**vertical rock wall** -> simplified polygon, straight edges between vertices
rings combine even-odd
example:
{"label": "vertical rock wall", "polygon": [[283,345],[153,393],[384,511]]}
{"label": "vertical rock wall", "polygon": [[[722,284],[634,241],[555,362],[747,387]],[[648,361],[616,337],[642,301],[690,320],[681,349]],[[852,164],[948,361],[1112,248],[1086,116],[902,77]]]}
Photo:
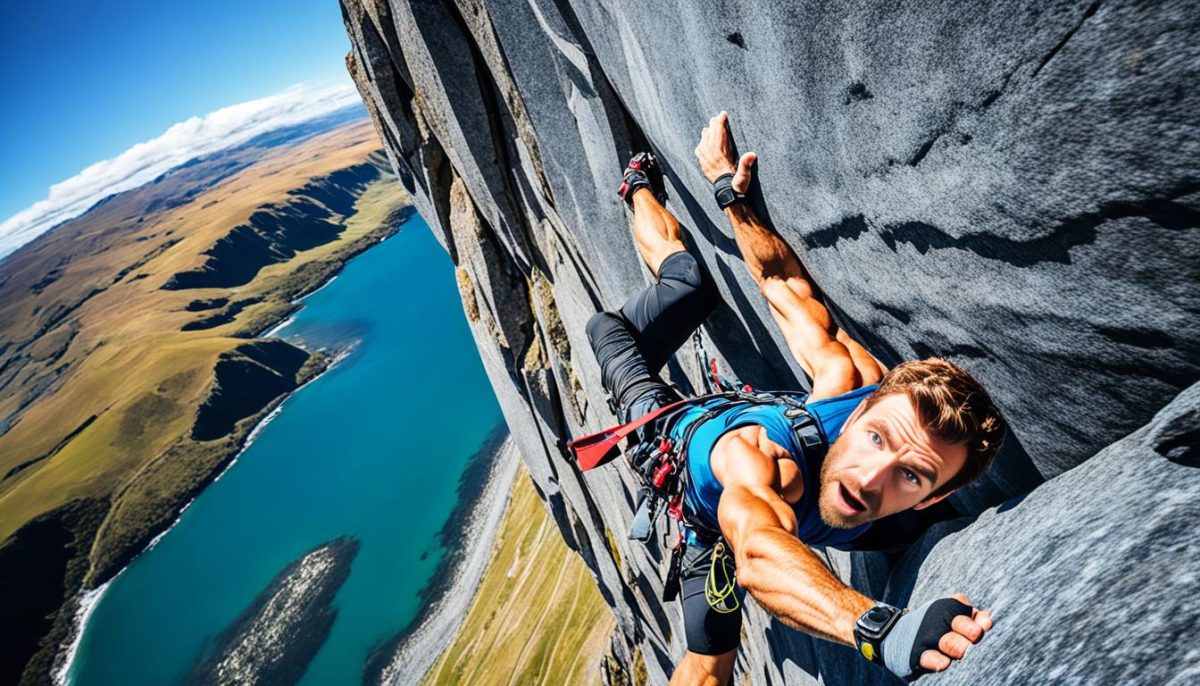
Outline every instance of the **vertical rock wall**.
{"label": "vertical rock wall", "polygon": [[[830,555],[830,564],[864,591],[902,605],[961,590],[997,612],[997,630],[960,665],[931,680],[965,683],[1187,680],[1188,633],[1200,624],[1200,611],[1179,601],[1200,591],[1195,571],[1200,545],[1190,525],[1200,514],[1196,388],[1200,372],[1200,88],[1200,9],[1195,2],[913,3],[728,2],[717,6],[608,0],[341,0],[352,49],[346,60],[404,186],[457,265],[457,280],[481,355],[529,469],[565,539],[586,560],[619,621],[607,676],[664,682],[683,645],[677,606],[658,603],[662,550],[627,543],[632,481],[617,467],[582,477],[563,456],[563,441],[612,423],[582,326],[596,309],[616,307],[648,279],[635,253],[615,187],[628,154],[651,146],[667,166],[670,203],[726,299],[705,327],[711,346],[742,379],[759,387],[801,387],[806,383],[771,322],[691,152],[708,117],[727,109],[740,147],[760,153],[755,205],[799,251],[840,319],[886,363],[936,354],[955,359],[983,380],[1014,427],[1005,451],[986,478],[953,498],[964,519],[937,525],[903,556]],[[738,667],[753,683],[888,683],[892,679],[845,649],[797,634],[752,607]],[[693,358],[680,354],[671,377],[685,385]]]}

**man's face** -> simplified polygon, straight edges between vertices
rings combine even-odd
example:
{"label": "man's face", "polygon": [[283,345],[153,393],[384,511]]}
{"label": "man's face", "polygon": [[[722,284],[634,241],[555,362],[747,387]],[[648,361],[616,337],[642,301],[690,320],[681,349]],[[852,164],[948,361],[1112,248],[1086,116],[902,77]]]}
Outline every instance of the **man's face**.
{"label": "man's face", "polygon": [[904,393],[894,393],[882,398],[867,411],[856,410],[830,448],[822,467],[820,478],[819,512],[826,524],[839,528],[851,528],[911,508],[920,509],[940,500],[944,496],[928,497],[964,466],[967,446],[943,441],[931,435],[920,421],[915,407]]}

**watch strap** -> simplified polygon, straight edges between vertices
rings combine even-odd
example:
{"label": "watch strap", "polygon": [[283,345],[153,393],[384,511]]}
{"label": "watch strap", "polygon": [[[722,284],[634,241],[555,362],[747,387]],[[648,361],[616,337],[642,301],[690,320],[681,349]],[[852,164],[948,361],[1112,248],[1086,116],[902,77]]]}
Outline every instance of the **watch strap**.
{"label": "watch strap", "polygon": [[733,173],[725,173],[717,178],[713,183],[713,188],[714,196],[719,207],[723,210],[731,205],[744,199],[744,195],[735,191],[732,186],[734,175]]}

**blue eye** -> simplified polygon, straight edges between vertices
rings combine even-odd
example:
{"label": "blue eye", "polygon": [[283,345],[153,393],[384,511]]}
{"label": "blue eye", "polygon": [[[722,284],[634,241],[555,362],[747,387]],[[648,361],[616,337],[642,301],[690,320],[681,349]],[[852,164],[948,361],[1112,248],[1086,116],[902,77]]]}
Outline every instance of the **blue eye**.
{"label": "blue eye", "polygon": [[882,440],[881,436],[877,433],[873,431],[868,431],[869,438],[874,445],[878,446],[882,446]]}
{"label": "blue eye", "polygon": [[915,485],[919,485],[920,481],[919,477],[913,472],[903,468],[902,472],[905,479],[911,483]]}

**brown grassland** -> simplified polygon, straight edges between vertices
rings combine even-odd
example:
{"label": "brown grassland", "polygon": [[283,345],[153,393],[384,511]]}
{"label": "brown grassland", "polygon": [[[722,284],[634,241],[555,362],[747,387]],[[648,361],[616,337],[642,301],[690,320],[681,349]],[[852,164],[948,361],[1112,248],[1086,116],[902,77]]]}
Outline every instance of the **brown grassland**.
{"label": "brown grassland", "polygon": [[[0,263],[0,542],[0,603],[23,597],[5,634],[35,631],[34,642],[55,624],[24,677],[43,671],[70,618],[45,619],[79,588],[98,585],[121,568],[236,454],[252,426],[291,390],[321,370],[323,361],[287,344],[254,342],[252,338],[293,311],[295,298],[323,284],[353,256],[395,231],[408,202],[400,186],[385,173],[376,132],[361,120],[296,143],[241,149],[173,171],[148,186],[115,196],[34,241]],[[321,186],[333,173],[357,169],[352,209],[330,214],[338,233],[262,267],[246,282],[233,286],[163,289],[174,275],[214,264],[204,254],[254,215],[287,204],[306,186],[318,203],[328,196]],[[216,418],[204,437],[197,434],[203,406]],[[3,664],[0,677],[15,676],[14,664]],[[69,546],[50,543],[65,537]]]}
{"label": "brown grassland", "polygon": [[453,641],[424,679],[425,685],[532,685],[599,684],[601,679],[600,662],[616,624],[584,562],[566,546],[522,466],[493,547],[492,557],[469,611]]}

